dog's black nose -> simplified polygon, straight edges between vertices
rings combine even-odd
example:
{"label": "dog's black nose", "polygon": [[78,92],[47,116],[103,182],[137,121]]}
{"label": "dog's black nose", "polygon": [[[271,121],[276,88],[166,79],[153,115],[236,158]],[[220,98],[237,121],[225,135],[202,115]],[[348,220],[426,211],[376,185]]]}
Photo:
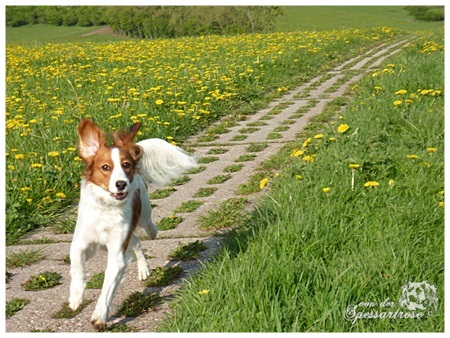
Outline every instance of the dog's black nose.
{"label": "dog's black nose", "polygon": [[116,186],[119,191],[123,191],[126,188],[127,184],[125,181],[117,181],[116,184]]}

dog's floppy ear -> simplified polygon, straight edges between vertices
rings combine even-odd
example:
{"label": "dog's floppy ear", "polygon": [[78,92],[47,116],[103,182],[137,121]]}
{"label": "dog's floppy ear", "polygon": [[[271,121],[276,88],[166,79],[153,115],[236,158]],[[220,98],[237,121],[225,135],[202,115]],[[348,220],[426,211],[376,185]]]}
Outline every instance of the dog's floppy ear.
{"label": "dog's floppy ear", "polygon": [[142,157],[144,153],[144,151],[142,147],[138,145],[134,144],[131,148],[130,151],[131,157],[132,155],[133,160],[135,163],[139,161]]}
{"label": "dog's floppy ear", "polygon": [[125,146],[126,146],[133,143],[135,137],[138,132],[141,125],[141,123],[137,122],[139,123],[134,123],[129,129],[126,133],[124,130],[122,130],[118,132],[113,135],[114,139],[115,145],[120,147]]}
{"label": "dog's floppy ear", "polygon": [[78,127],[78,133],[79,137],[78,142],[78,151],[79,155],[83,160],[86,164],[90,165],[99,148],[106,145],[106,141],[105,134],[96,126],[92,120],[88,119],[83,119],[80,123]]}

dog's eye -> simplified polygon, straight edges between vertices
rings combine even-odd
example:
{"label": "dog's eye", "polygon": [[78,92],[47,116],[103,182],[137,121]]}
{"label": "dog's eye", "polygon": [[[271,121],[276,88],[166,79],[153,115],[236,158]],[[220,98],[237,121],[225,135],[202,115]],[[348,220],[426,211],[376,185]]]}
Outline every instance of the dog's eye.
{"label": "dog's eye", "polygon": [[105,164],[105,166],[104,164],[101,168],[103,169],[101,170],[108,171],[111,169],[110,166]]}
{"label": "dog's eye", "polygon": [[122,165],[122,167],[126,169],[131,167],[131,164],[128,162],[124,162]]}

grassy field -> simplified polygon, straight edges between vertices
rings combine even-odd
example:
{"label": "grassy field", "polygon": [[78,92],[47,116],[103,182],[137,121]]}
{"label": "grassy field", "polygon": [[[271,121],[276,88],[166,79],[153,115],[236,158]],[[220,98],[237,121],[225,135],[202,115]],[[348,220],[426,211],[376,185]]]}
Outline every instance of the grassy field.
{"label": "grassy field", "polygon": [[[363,29],[385,26],[411,32],[422,31],[433,31],[443,26],[443,22],[430,22],[416,21],[403,6],[283,6],[284,15],[277,17],[275,24],[275,31],[280,32],[337,30],[358,28]],[[86,42],[101,42],[131,40],[130,38],[112,34],[103,27],[93,27],[38,25],[29,25],[16,28],[6,27],[6,39],[7,43],[26,45],[33,45],[47,43]]]}
{"label": "grassy field", "polygon": [[[139,138],[159,137],[178,143],[226,114],[248,114],[287,90],[378,44],[391,41],[405,34],[395,27],[409,32],[428,31],[407,49],[358,84],[353,100],[337,122],[304,137],[275,156],[266,166],[280,175],[269,178],[268,194],[256,211],[233,232],[218,257],[180,292],[173,316],[161,327],[161,331],[261,331],[278,332],[301,331],[444,331],[444,280],[443,275],[444,207],[444,134],[443,33],[435,30],[443,24],[413,22],[401,7],[341,7],[292,7],[278,27],[282,33],[150,41],[122,40],[110,35],[84,35],[99,28],[37,26],[7,29],[6,68],[6,240],[8,244],[17,243],[26,232],[50,224],[78,200],[79,182],[83,168],[76,153],[76,125],[81,117],[92,117],[105,129],[125,127],[137,119],[144,124]],[[346,320],[347,309],[362,302],[376,302],[376,311],[387,297],[397,304],[402,286],[409,281],[420,282],[425,280],[436,287],[439,304],[433,315],[418,319],[384,319]],[[378,25],[395,28],[371,28]],[[303,151],[304,156],[291,156]]]}
{"label": "grassy field", "polygon": [[50,224],[68,206],[74,205],[78,198],[78,186],[83,167],[76,153],[76,126],[81,117],[92,117],[106,130],[128,127],[133,121],[141,121],[143,125],[139,139],[157,137],[178,143],[222,116],[229,114],[247,114],[285,91],[326,70],[345,59],[370,47],[401,35],[399,31],[387,28],[376,28],[365,30],[347,30],[316,33],[302,32],[249,35],[222,37],[217,36],[150,41],[125,41],[102,43],[87,42],[35,45],[6,45],[6,188],[6,230],[8,243],[16,242],[27,231]]}
{"label": "grassy field", "polygon": [[[388,332],[392,331],[431,332],[444,330],[444,210],[443,205],[444,183],[444,68],[443,35],[439,34],[413,44],[358,84],[354,99],[337,121],[322,130],[306,135],[295,145],[289,145],[265,165],[280,174],[270,179],[271,188],[257,210],[228,237],[228,244],[214,260],[179,293],[173,316],[160,327],[160,331],[203,332],[324,332]],[[437,288],[438,308],[422,318],[355,319],[351,310],[355,305],[357,312],[382,312],[400,310],[398,302],[402,287],[408,282],[426,281]],[[387,299],[394,304],[391,310],[382,305]],[[303,156],[291,156],[302,151]]]}
{"label": "grassy field", "polygon": [[387,26],[411,32],[422,31],[432,31],[442,26],[442,22],[428,22],[416,21],[403,6],[291,6],[283,8],[285,15],[278,17],[276,26],[278,31],[313,30],[327,30],[357,28],[365,28]]}
{"label": "grassy field", "polygon": [[131,38],[123,37],[115,34],[111,34],[108,29],[105,29],[105,26],[99,27],[62,26],[58,26],[42,24],[35,25],[29,25],[18,27],[6,27],[6,40],[7,44],[32,45],[38,45],[46,43],[57,43],[80,42],[101,42],[131,40]]}

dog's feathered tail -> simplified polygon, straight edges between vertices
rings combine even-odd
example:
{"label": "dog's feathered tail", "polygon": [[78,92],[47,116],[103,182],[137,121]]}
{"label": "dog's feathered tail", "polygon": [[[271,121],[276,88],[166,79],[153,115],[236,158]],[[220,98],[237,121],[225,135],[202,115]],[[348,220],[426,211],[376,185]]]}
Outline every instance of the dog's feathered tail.
{"label": "dog's feathered tail", "polygon": [[198,166],[196,160],[180,148],[173,145],[161,139],[154,138],[140,141],[141,142],[135,143],[143,149],[143,155],[138,163],[137,168],[138,173],[145,179],[154,182],[162,184],[166,183],[173,179],[179,178],[186,170],[195,168]]}

